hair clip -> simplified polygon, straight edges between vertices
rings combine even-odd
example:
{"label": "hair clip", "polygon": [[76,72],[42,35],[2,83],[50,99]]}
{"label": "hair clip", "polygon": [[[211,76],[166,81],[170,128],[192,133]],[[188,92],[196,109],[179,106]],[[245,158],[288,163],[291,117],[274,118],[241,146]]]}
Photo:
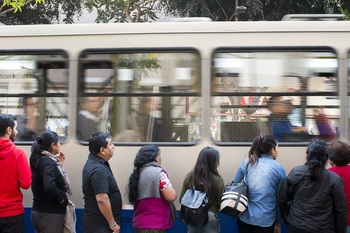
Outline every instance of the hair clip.
{"label": "hair clip", "polygon": [[263,135],[261,132],[260,134],[259,138],[260,136],[260,141],[262,141]]}

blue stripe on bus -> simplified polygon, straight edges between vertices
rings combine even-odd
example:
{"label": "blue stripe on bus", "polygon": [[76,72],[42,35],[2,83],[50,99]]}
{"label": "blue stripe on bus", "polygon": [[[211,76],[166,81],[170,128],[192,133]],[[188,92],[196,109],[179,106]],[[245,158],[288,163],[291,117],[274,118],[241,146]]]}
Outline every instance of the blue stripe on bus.
{"label": "blue stripe on bus", "polygon": [[[236,219],[230,217],[220,213],[219,215],[221,228],[221,233],[239,233],[236,225]],[[132,220],[133,210],[123,210],[122,213],[123,221],[123,225],[121,233],[134,233],[132,226]],[[185,224],[181,223],[179,217],[175,222],[172,228],[167,231],[169,233],[185,233],[187,232]],[[25,217],[26,229],[26,233],[35,233],[31,223],[31,208],[25,208]],[[76,233],[83,233],[81,227],[81,223],[82,209],[76,209],[77,221]],[[286,227],[283,223],[281,233],[287,233]],[[179,212],[178,210],[178,214],[180,214]]]}

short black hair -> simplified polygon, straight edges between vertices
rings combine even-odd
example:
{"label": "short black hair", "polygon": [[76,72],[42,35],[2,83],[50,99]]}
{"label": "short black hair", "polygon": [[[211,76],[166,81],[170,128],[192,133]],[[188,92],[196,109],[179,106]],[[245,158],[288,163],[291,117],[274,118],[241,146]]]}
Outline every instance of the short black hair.
{"label": "short black hair", "polygon": [[92,134],[92,135],[89,139],[89,150],[91,154],[95,154],[95,155],[99,153],[101,147],[106,148],[108,144],[107,140],[105,139],[110,138],[112,138],[110,133],[100,132],[99,132]]}
{"label": "short black hair", "polygon": [[10,127],[13,129],[15,125],[16,117],[10,114],[0,114],[0,136],[4,136],[6,134],[6,130],[9,126]]}

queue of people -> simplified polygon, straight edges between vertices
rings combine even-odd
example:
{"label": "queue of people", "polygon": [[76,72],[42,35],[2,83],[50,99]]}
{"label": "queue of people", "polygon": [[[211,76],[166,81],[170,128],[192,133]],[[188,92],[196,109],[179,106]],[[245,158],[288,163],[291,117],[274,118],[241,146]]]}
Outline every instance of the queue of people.
{"label": "queue of people", "polygon": [[[278,140],[273,135],[259,135],[253,141],[245,160],[241,163],[233,181],[240,182],[244,179],[248,189],[248,209],[237,218],[237,226],[240,233],[280,233],[282,220],[286,223],[289,233],[309,233],[316,232],[339,233],[350,233],[350,165],[350,145],[344,141],[336,140],[328,144],[320,138],[309,143],[306,152],[306,163],[292,169],[287,176],[284,167],[276,161],[279,154]],[[17,133],[16,118],[8,114],[0,114],[0,190],[0,233],[17,232],[25,232],[23,199],[20,188],[27,189],[31,186],[33,195],[32,222],[36,233],[55,232],[75,232],[74,228],[66,231],[67,209],[72,191],[68,176],[63,167],[65,157],[61,150],[61,146],[58,135],[51,131],[43,131],[35,140],[32,147],[29,163],[24,152],[13,143]],[[173,203],[178,195],[171,182],[170,176],[161,165],[161,149],[156,145],[148,144],[141,147],[134,159],[134,167],[130,176],[127,189],[128,201],[134,206],[134,214],[132,224],[136,233],[166,233],[172,226],[178,215]],[[98,132],[91,135],[89,139],[89,155],[82,172],[82,187],[84,198],[84,208],[82,216],[82,228],[84,233],[122,232],[122,197],[116,180],[108,162],[113,156],[115,147],[109,133]],[[179,197],[179,201],[189,187],[197,187],[208,194],[208,222],[203,226],[187,226],[188,233],[220,233],[219,209],[224,182],[218,171],[220,160],[219,151],[211,147],[205,147],[199,152],[194,168],[185,176]],[[329,160],[332,167],[326,170],[326,165]]]}

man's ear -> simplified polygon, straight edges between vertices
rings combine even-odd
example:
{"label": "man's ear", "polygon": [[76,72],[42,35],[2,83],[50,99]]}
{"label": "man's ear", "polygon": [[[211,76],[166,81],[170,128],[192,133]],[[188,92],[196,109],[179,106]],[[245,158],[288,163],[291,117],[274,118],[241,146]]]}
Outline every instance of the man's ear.
{"label": "man's ear", "polygon": [[100,153],[103,154],[105,154],[104,149],[106,148],[102,147],[100,149]]}
{"label": "man's ear", "polygon": [[9,125],[6,130],[6,135],[11,136],[12,134],[12,129]]}

